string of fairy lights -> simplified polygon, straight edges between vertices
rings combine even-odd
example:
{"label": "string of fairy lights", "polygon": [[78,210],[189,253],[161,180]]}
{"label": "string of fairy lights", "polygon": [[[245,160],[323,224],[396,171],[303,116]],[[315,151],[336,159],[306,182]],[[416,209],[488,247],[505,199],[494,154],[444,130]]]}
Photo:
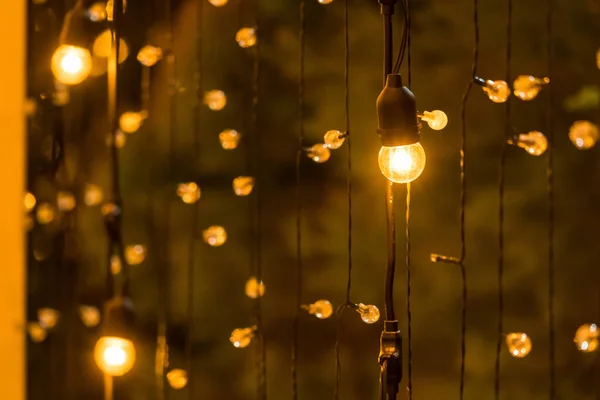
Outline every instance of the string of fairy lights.
{"label": "string of fairy lights", "polygon": [[[58,182],[57,172],[64,161],[63,125],[59,123],[52,141],[50,178],[57,189],[55,201],[37,199],[34,186],[23,196],[28,230],[59,224],[63,235],[71,235],[76,223],[74,216],[79,206],[97,207],[105,225],[108,242],[106,265],[107,298],[102,311],[94,305],[77,304],[77,314],[86,328],[100,327],[93,358],[106,379],[105,399],[113,399],[112,379],[128,374],[136,363],[136,336],[135,314],[130,291],[129,267],[143,263],[147,255],[147,246],[143,244],[124,244],[122,228],[123,202],[120,186],[120,156],[128,136],[137,133],[143,125],[150,122],[152,69],[165,57],[167,61],[170,101],[170,141],[177,130],[174,107],[178,91],[175,67],[173,4],[168,0],[169,49],[148,42],[137,54],[141,75],[141,106],[139,110],[128,110],[119,114],[118,65],[127,62],[129,50],[123,27],[127,4],[126,0],[78,0],[65,15],[58,46],[52,55],[50,66],[54,81],[49,94],[48,88],[32,95],[29,116],[47,123],[43,113],[53,107],[65,107],[71,99],[70,92],[89,77],[106,75],[110,190],[104,190],[96,183]],[[504,172],[507,152],[513,147],[521,148],[533,156],[548,155],[547,175],[550,209],[548,217],[549,265],[550,398],[556,398],[554,341],[554,128],[552,117],[554,103],[552,86],[554,4],[548,0],[547,31],[548,39],[548,76],[516,75],[511,86],[512,0],[508,0],[506,81],[478,77],[479,29],[478,0],[473,0],[475,43],[473,73],[463,99],[460,162],[461,199],[460,220],[461,252],[459,258],[432,254],[430,260],[458,265],[461,269],[463,289],[460,398],[465,386],[467,296],[465,260],[466,254],[465,225],[466,195],[466,103],[473,84],[478,85],[493,103],[506,103],[506,136],[503,142],[499,170],[499,246],[498,277],[499,314],[495,385],[496,399],[500,389],[500,353],[503,341],[514,358],[525,358],[532,351],[532,339],[526,332],[503,332],[504,214]],[[433,130],[445,129],[449,119],[442,110],[418,111],[415,96],[410,90],[410,13],[408,0],[379,0],[384,23],[384,87],[377,100],[378,133],[382,146],[378,156],[379,167],[385,179],[388,251],[384,326],[379,357],[382,399],[396,399],[402,376],[402,347],[399,320],[394,312],[395,235],[393,187],[398,184],[407,184],[407,270],[410,274],[410,184],[420,176],[426,165],[425,149],[420,142],[422,121]],[[347,299],[337,307],[339,324],[336,352],[336,400],[339,396],[340,369],[339,348],[343,311],[348,308],[355,310],[366,324],[374,324],[380,320],[379,307],[350,301],[352,269],[352,205],[349,92],[349,3],[345,0],[345,130],[326,130],[321,143],[307,143],[305,134],[306,44],[306,0],[298,0],[299,12],[298,109],[299,131],[297,136],[295,196],[296,200],[296,308],[293,322],[292,371],[292,397],[298,399],[298,344],[299,326],[305,313],[324,320],[334,315],[334,305],[324,298],[305,305],[304,296],[302,165],[306,157],[318,164],[326,163],[346,142],[348,149],[349,255]],[[244,286],[245,295],[254,301],[253,325],[232,330],[230,341],[236,349],[255,345],[258,398],[267,398],[267,358],[262,299],[267,291],[262,278],[261,241],[262,196],[260,187],[263,170],[260,151],[259,88],[262,31],[259,0],[254,0],[252,22],[239,28],[234,38],[242,51],[247,51],[253,65],[251,93],[252,123],[242,132],[235,129],[223,129],[217,136],[223,151],[235,151],[244,137],[248,161],[246,173],[233,179],[232,188],[235,196],[248,197],[250,226],[249,254],[250,274]],[[193,206],[192,235],[190,239],[187,294],[186,365],[182,368],[173,368],[169,362],[168,316],[165,303],[158,329],[156,367],[158,398],[164,398],[164,379],[175,391],[188,386],[188,396],[192,399],[194,313],[194,271],[198,241],[203,240],[210,248],[225,245],[228,233],[223,225],[211,225],[202,230],[199,217],[201,184],[195,181],[180,182],[171,190],[167,204],[178,197],[185,204]],[[219,112],[228,104],[225,92],[217,88],[205,89],[203,52],[204,0],[197,0],[195,55],[194,149],[199,159],[203,119],[200,112]],[[546,137],[540,130],[526,131],[511,125],[511,95],[522,101],[534,101],[543,90],[548,94]],[[39,307],[36,320],[29,322],[25,330],[33,342],[40,344],[61,321],[61,310],[52,305]],[[592,150],[600,136],[600,128],[590,121],[578,120],[571,125],[567,136],[578,150]],[[600,340],[597,325],[589,322],[578,327],[573,338],[578,350],[587,353],[597,350]],[[392,41],[392,16],[397,8],[404,14],[402,37],[396,54]],[[164,284],[169,271],[168,244],[163,244],[165,257],[160,266],[159,286]],[[408,87],[404,85],[400,72],[407,50],[409,67]],[[64,255],[67,244],[59,241],[63,247],[57,254],[57,265],[74,262]],[[412,398],[412,356],[409,342],[409,366],[408,397]],[[228,0],[206,0],[214,7],[232,6]],[[99,34],[91,39],[89,27],[102,28]],[[315,0],[322,5],[329,5],[336,0]],[[409,302],[409,341],[411,333],[411,311]],[[36,261],[41,259],[29,246]]]}

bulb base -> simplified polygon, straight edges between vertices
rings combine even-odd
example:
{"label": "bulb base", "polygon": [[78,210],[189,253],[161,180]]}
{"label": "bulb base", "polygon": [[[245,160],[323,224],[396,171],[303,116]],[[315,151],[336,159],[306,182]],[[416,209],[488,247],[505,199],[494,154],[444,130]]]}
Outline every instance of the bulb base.
{"label": "bulb base", "polygon": [[376,103],[378,120],[378,133],[383,147],[390,147],[410,145],[420,141],[420,133],[422,125],[418,120],[415,96],[407,87],[403,86],[401,74],[388,74],[386,84],[379,96]]}

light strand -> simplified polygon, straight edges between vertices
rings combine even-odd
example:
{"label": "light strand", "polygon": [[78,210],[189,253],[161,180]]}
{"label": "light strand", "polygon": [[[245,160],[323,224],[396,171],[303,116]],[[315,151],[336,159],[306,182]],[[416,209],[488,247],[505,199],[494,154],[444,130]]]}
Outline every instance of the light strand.
{"label": "light strand", "polygon": [[[411,232],[410,228],[411,214],[411,185],[410,181],[406,186],[406,205],[405,226],[406,252],[405,256],[406,274],[406,300],[407,322],[407,345],[408,349],[407,360],[407,391],[408,399],[412,400],[413,392],[412,374],[413,370],[412,347],[412,320],[411,297],[412,293],[411,264]],[[407,69],[407,86],[410,90],[412,82],[412,67],[411,44],[411,23],[410,0],[404,0],[405,5],[406,27],[405,29],[406,33]]]}

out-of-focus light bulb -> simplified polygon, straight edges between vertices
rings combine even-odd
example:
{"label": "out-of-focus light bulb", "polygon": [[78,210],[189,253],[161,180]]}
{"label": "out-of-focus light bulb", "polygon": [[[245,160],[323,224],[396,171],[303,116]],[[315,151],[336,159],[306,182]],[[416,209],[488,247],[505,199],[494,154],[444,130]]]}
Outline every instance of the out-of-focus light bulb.
{"label": "out-of-focus light bulb", "polygon": [[317,0],[318,2],[318,3],[326,5],[327,4],[329,4],[333,2],[333,0]]}
{"label": "out-of-focus light bulb", "polygon": [[110,376],[122,376],[131,370],[135,363],[136,355],[136,351],[133,342],[127,339],[118,337],[105,337],[100,338],[96,344],[94,352],[95,361],[101,371]]}
{"label": "out-of-focus light bulb", "polygon": [[187,385],[188,379],[188,374],[186,370],[180,369],[173,369],[167,373],[167,379],[171,387],[176,390],[183,389]]}
{"label": "out-of-focus light bulb", "polygon": [[576,121],[571,125],[569,132],[569,137],[571,141],[577,148],[581,150],[585,150],[593,148],[598,140],[600,133],[598,126],[588,121]]}
{"label": "out-of-focus light bulb", "polygon": [[125,251],[125,258],[128,265],[137,265],[141,264],[144,260],[146,255],[146,246],[139,244],[135,244],[137,245],[132,245],[126,246]]}
{"label": "out-of-focus light bulb", "polygon": [[216,247],[223,245],[226,241],[227,237],[227,234],[225,230],[222,226],[211,226],[203,231],[203,238],[205,242],[211,246]]}
{"label": "out-of-focus light bulb", "polygon": [[236,40],[240,47],[244,48],[248,48],[253,46],[257,43],[256,29],[252,27],[245,27],[238,30],[236,34]]}
{"label": "out-of-focus light bulb", "polygon": [[101,208],[101,212],[104,217],[114,217],[118,216],[121,212],[121,211],[120,207],[116,204],[112,202],[108,202],[104,204],[103,204]]}
{"label": "out-of-focus light bulb", "polygon": [[76,204],[76,200],[73,194],[69,192],[61,191],[57,193],[57,206],[60,211],[67,212],[71,211],[75,208]]}
{"label": "out-of-focus light bulb", "polygon": [[250,277],[245,285],[245,295],[252,299],[256,299],[264,295],[266,291],[266,287],[264,283],[260,281],[255,277]]}
{"label": "out-of-focus light bulb", "polygon": [[38,310],[38,320],[41,327],[47,330],[54,328],[57,324],[60,317],[60,312],[52,308],[42,308]]}
{"label": "out-of-focus light bulb", "polygon": [[228,129],[223,131],[219,134],[219,138],[222,148],[226,150],[231,150],[237,148],[238,145],[241,138],[241,134],[235,130],[231,129]]}
{"label": "out-of-focus light bulb", "polygon": [[525,75],[520,75],[514,80],[513,87],[515,96],[522,100],[527,101],[534,99],[538,94],[541,90],[543,86],[550,83],[550,79],[546,77],[544,78],[537,78],[533,76]]}
{"label": "out-of-focus light bulb", "polygon": [[[108,0],[106,3],[106,7],[107,19],[112,22],[114,13],[113,14],[114,6],[114,0]],[[123,6],[122,4],[123,10],[124,14],[127,8],[127,0],[123,0]]]}
{"label": "out-of-focus light bulb", "polygon": [[57,81],[67,85],[75,85],[80,83],[88,77],[92,68],[92,59],[90,53],[87,49],[81,47],[69,45],[61,45],[54,53],[51,60],[51,69]]}
{"label": "out-of-focus light bulb", "polygon": [[51,223],[54,219],[54,210],[53,206],[48,203],[44,202],[38,205],[36,212],[36,219],[38,223],[43,225]]}
{"label": "out-of-focus light bulb", "polygon": [[332,150],[339,149],[344,142],[346,137],[345,133],[343,133],[337,130],[330,130],[325,133],[324,138],[324,145],[328,148]]}
{"label": "out-of-focus light bulb", "polygon": [[425,150],[419,142],[411,145],[389,147],[383,146],[379,153],[378,161],[380,169],[383,175],[389,180],[396,183],[408,183],[413,181],[419,177],[425,168],[426,160]]}
{"label": "out-of-focus light bulb", "polygon": [[599,343],[599,336],[600,332],[596,324],[585,324],[580,326],[577,330],[575,334],[574,341],[576,344],[579,351],[586,352],[593,352],[598,349]]}
{"label": "out-of-focus light bulb", "polygon": [[137,112],[129,111],[122,114],[119,119],[119,126],[122,132],[127,133],[132,133],[136,132],[140,128],[144,121],[148,117],[147,112],[143,111]]}
{"label": "out-of-focus light bulb", "polygon": [[332,315],[333,311],[333,307],[331,303],[327,300],[319,300],[312,304],[302,306],[303,309],[307,310],[310,315],[313,315],[319,319],[327,319]]}
{"label": "out-of-focus light bulb", "polygon": [[119,129],[114,133],[116,134],[107,136],[106,145],[111,148],[114,140],[115,147],[118,149],[122,149],[125,145],[127,140],[127,137],[125,133]]}
{"label": "out-of-focus light bulb", "polygon": [[32,193],[28,192],[27,192],[24,197],[24,206],[26,211],[28,212],[30,211],[35,207],[36,203],[36,199],[34,195]]}
{"label": "out-of-focus light bulb", "polygon": [[329,160],[331,153],[329,148],[324,144],[319,143],[314,145],[311,147],[306,149],[308,157],[317,163],[324,163]]}
{"label": "out-of-focus light bulb", "polygon": [[209,0],[209,3],[216,7],[221,7],[227,4],[228,2],[228,0]]}
{"label": "out-of-focus light bulb", "polygon": [[31,339],[34,343],[40,343],[44,341],[46,339],[47,335],[47,331],[37,322],[31,322],[27,324],[27,331]]}
{"label": "out-of-focus light bulb", "polygon": [[532,341],[526,333],[511,333],[506,336],[506,342],[509,352],[513,357],[518,358],[522,358],[528,355],[532,348]]}
{"label": "out-of-focus light bulb", "polygon": [[150,67],[154,66],[156,63],[162,59],[163,55],[162,48],[150,45],[146,45],[140,49],[137,55],[137,59],[143,66]]}
{"label": "out-of-focus light bulb", "polygon": [[508,143],[512,145],[516,145],[524,149],[530,154],[534,156],[538,156],[544,153],[547,149],[548,144],[547,139],[544,134],[538,131],[532,131],[526,134],[520,134],[513,139],[509,139]]}
{"label": "out-of-focus light bulb", "polygon": [[80,318],[85,326],[89,328],[98,326],[100,322],[101,318],[99,309],[97,307],[85,305],[81,305],[79,308],[79,314]]}
{"label": "out-of-focus light bulb", "polygon": [[421,115],[419,115],[421,119],[427,123],[431,129],[436,130],[440,130],[444,129],[447,125],[448,121],[448,117],[443,111],[439,110],[435,110],[433,111],[426,111]]}
{"label": "out-of-focus light bulb", "polygon": [[183,202],[187,204],[191,204],[195,203],[200,199],[201,195],[201,190],[199,186],[194,182],[186,182],[178,184],[177,189],[177,195],[181,198]]}
{"label": "out-of-focus light bulb", "polygon": [[91,5],[86,12],[88,19],[93,22],[100,22],[106,20],[107,17],[106,4],[105,2],[96,2]]}
{"label": "out-of-focus light bulb", "polygon": [[244,348],[248,346],[253,338],[257,327],[253,326],[254,327],[242,328],[234,329],[230,337],[230,342],[237,348]]}
{"label": "out-of-focus light bulb", "polygon": [[[110,57],[112,49],[112,36],[111,31],[108,29],[98,35],[94,41],[92,48],[92,53],[97,57],[102,58],[106,58]],[[128,58],[129,52],[129,48],[127,43],[124,38],[120,38],[119,43],[119,48],[118,63],[123,63]]]}
{"label": "out-of-focus light bulb", "polygon": [[103,198],[103,193],[101,187],[97,185],[93,184],[87,184],[85,188],[84,199],[85,204],[89,206],[94,206],[98,205],[102,202]]}
{"label": "out-of-focus light bulb", "polygon": [[122,263],[120,257],[116,255],[112,255],[110,259],[110,266],[111,274],[114,275],[118,275],[122,270]]}
{"label": "out-of-focus light bulb", "polygon": [[508,85],[505,81],[499,80],[494,81],[490,80],[486,80],[484,85],[482,87],[483,90],[493,102],[498,103],[502,103],[506,102],[511,93],[510,89]]}
{"label": "out-of-focus light bulb", "polygon": [[356,311],[361,315],[361,318],[365,323],[370,324],[376,323],[380,317],[380,311],[376,306],[372,305],[367,305],[360,303],[357,307]]}
{"label": "out-of-focus light bulb", "polygon": [[238,176],[233,181],[233,190],[237,196],[245,196],[249,195],[252,191],[254,186],[254,178],[247,176]]}
{"label": "out-of-focus light bulb", "polygon": [[204,98],[204,102],[211,110],[216,111],[222,110],[226,106],[227,100],[226,96],[224,92],[220,90],[210,90],[205,93]]}

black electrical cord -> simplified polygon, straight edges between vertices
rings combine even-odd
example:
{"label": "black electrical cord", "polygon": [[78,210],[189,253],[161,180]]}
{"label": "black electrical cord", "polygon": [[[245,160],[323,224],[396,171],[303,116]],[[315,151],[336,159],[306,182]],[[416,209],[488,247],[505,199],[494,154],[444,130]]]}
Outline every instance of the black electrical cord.
{"label": "black electrical cord", "polygon": [[393,71],[394,74],[399,74],[405,55],[407,49],[410,45],[409,41],[410,21],[409,9],[408,0],[400,0],[400,4],[402,11],[403,19],[404,17],[402,36],[400,42],[400,47],[394,64]]}

